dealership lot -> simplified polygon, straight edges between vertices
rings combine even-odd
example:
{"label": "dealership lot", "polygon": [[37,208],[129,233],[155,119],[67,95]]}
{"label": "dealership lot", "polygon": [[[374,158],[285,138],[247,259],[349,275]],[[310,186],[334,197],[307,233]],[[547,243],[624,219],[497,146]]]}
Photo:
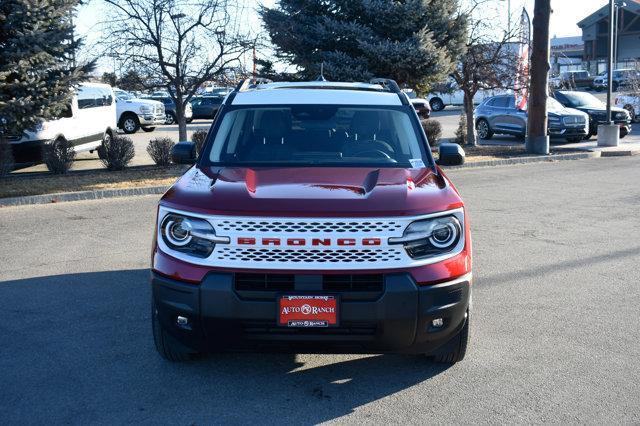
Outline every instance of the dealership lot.
{"label": "dealership lot", "polygon": [[156,197],[127,198],[0,209],[0,301],[0,411],[4,423],[163,423],[184,424],[258,422],[265,423],[313,423],[331,421],[354,423],[640,423],[640,332],[638,325],[640,234],[640,157],[628,157],[450,171],[469,208],[474,240],[474,276],[472,345],[465,361],[447,369],[420,357],[392,355],[331,355],[235,354],[215,355],[186,364],[168,364],[153,349],[149,319],[148,265]]}

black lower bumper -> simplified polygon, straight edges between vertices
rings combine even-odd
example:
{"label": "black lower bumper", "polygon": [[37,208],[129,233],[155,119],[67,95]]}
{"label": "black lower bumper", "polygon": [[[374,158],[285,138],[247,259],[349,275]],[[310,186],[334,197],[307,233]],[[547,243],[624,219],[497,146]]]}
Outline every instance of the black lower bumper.
{"label": "black lower bumper", "polygon": [[36,164],[42,162],[43,154],[43,149],[45,142],[44,140],[36,140],[32,141],[11,144],[15,164]]}
{"label": "black lower bumper", "polygon": [[[244,298],[235,290],[233,274],[210,273],[199,285],[188,284],[152,273],[151,279],[153,296],[158,318],[164,330],[181,343],[197,351],[237,351],[250,350],[313,352],[379,353],[392,352],[419,353],[434,353],[454,337],[464,324],[470,300],[470,282],[464,279],[428,286],[417,286],[409,274],[390,274],[384,276],[384,289],[372,299],[367,292],[364,300],[353,294],[341,295],[339,326],[334,328],[301,329],[276,326],[276,297],[255,299]],[[443,319],[442,327],[434,327],[431,322],[438,317]],[[177,316],[187,317],[188,324],[178,325]]]}

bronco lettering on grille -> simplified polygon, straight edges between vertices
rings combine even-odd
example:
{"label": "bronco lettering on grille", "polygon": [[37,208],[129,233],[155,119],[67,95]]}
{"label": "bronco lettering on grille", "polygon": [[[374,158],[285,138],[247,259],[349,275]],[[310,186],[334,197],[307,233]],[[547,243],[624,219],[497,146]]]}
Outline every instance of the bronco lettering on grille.
{"label": "bronco lettering on grille", "polygon": [[[278,246],[282,245],[289,246],[304,246],[308,245],[315,246],[330,246],[334,241],[332,238],[314,238],[310,239],[300,238],[289,238],[285,239],[277,238],[260,238],[260,239],[253,237],[237,237],[237,245],[247,245]],[[364,238],[360,239],[352,238],[340,238],[335,240],[335,245],[340,246],[355,246],[359,243],[365,246],[376,246],[381,245],[381,238]]]}

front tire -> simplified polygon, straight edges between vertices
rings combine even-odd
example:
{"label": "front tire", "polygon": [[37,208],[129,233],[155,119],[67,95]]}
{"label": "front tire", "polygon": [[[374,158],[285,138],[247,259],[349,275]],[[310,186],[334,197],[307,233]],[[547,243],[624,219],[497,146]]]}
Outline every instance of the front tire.
{"label": "front tire", "polygon": [[437,98],[433,98],[429,101],[432,111],[440,111],[444,109],[445,107],[444,103],[442,99],[435,97]]}
{"label": "front tire", "polygon": [[476,128],[478,135],[480,139],[487,140],[492,138],[493,134],[488,122],[484,119],[480,119],[476,124]]}
{"label": "front tire", "polygon": [[139,121],[137,117],[132,114],[127,114],[121,121],[121,127],[125,134],[132,134],[137,132],[140,127]]}
{"label": "front tire", "polygon": [[167,125],[171,125],[176,123],[176,117],[173,113],[169,112],[168,111],[165,115],[165,124]]}
{"label": "front tire", "polygon": [[468,310],[467,312],[464,326],[454,338],[447,345],[447,349],[448,351],[436,354],[433,358],[435,362],[441,363],[452,364],[462,361],[465,356],[469,341],[470,314]]}
{"label": "front tire", "polygon": [[634,107],[631,105],[625,105],[624,108],[628,113],[631,121],[632,123],[635,122],[637,117],[636,116]]}
{"label": "front tire", "polygon": [[160,356],[169,361],[174,362],[183,362],[191,360],[193,353],[187,348],[176,341],[172,337],[168,335],[162,326],[158,318],[158,314],[155,302],[153,300],[151,313],[152,319],[152,328],[155,347]]}

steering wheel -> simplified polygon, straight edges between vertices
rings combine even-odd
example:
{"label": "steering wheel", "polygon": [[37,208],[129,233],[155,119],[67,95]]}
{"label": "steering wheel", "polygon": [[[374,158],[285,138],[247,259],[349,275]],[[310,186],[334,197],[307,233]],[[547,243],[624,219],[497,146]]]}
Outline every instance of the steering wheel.
{"label": "steering wheel", "polygon": [[387,159],[396,161],[392,159],[390,155],[385,152],[384,151],[372,148],[368,148],[363,150],[355,152],[351,155],[356,156],[362,155],[363,157],[367,154],[373,154],[372,157],[384,158]]}

